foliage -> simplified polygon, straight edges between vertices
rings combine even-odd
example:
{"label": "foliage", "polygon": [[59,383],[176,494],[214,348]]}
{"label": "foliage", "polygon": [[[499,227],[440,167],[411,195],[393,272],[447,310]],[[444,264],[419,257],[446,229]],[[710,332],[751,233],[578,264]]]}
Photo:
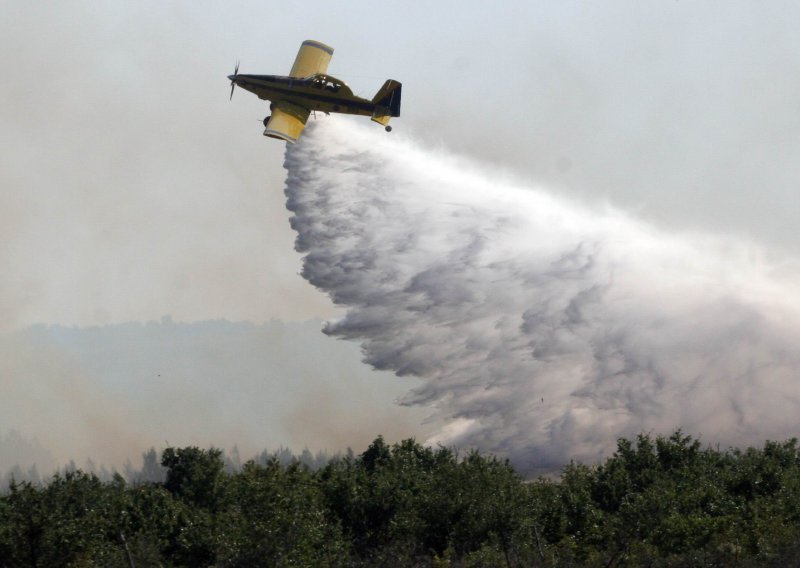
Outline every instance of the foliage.
{"label": "foliage", "polygon": [[568,463],[558,479],[523,480],[507,462],[471,451],[462,456],[448,448],[428,448],[408,439],[392,445],[379,436],[362,455],[348,454],[314,470],[312,460],[289,460],[273,454],[232,469],[218,449],[167,448],[158,466],[153,452],[149,457],[148,475],[131,484],[118,475],[106,480],[76,469],[58,473],[42,484],[12,481],[0,500],[0,567],[48,566],[426,566],[447,567],[518,566],[744,566],[797,565],[800,560],[800,451],[796,440],[768,442],[761,448],[722,450],[705,447],[679,431],[667,437],[646,435],[619,440],[615,454],[596,466]]}

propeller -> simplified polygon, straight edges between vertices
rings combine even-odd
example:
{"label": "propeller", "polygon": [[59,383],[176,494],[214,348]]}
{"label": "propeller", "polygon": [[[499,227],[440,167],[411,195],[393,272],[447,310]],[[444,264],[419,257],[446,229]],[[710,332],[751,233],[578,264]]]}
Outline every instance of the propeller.
{"label": "propeller", "polygon": [[237,61],[235,66],[235,70],[233,75],[228,77],[231,79],[231,91],[229,100],[232,100],[232,96],[236,85],[235,86],[235,81],[238,74],[239,62],[240,61]]}

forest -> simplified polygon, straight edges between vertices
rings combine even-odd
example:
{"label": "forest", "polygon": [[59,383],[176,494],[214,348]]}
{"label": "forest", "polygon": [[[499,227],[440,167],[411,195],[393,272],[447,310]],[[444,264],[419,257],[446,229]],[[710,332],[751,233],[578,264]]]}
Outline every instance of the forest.
{"label": "forest", "polygon": [[318,467],[276,456],[250,461],[235,469],[226,466],[221,449],[166,448],[157,459],[154,452],[144,458],[151,473],[131,482],[118,473],[106,480],[77,468],[59,472],[41,482],[12,480],[0,497],[0,567],[308,566],[512,567],[523,566],[800,566],[800,456],[796,439],[740,450],[705,447],[697,440],[678,431],[669,436],[640,435],[633,439],[619,439],[615,453],[599,464],[569,463],[555,477],[526,480],[506,461],[473,451],[462,453],[446,448],[428,448],[410,439],[390,445],[380,436],[362,454],[339,456]]}

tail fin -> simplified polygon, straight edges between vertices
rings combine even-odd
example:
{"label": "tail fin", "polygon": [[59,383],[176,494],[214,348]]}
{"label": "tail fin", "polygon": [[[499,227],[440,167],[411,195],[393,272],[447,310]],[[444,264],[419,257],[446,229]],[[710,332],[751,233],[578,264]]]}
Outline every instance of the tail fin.
{"label": "tail fin", "polygon": [[375,115],[387,115],[393,117],[399,117],[401,104],[401,90],[402,86],[400,82],[390,79],[388,79],[374,97],[372,101],[377,107],[383,107],[379,109],[376,107]]}

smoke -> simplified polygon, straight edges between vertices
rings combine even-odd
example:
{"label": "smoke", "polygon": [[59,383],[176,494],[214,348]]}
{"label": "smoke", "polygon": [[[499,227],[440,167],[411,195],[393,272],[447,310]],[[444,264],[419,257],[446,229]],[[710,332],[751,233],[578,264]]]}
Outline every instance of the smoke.
{"label": "smoke", "polygon": [[[404,391],[388,373],[380,376],[361,364],[356,345],[332,341],[319,333],[321,321],[295,323],[274,320],[264,324],[221,321],[181,323],[166,317],[159,322],[135,323],[98,327],[35,326],[0,335],[0,477],[17,464],[24,470],[35,464],[43,475],[72,460],[81,465],[87,459],[118,469],[150,447],[197,445],[230,448],[234,446],[247,458],[264,449],[283,446],[342,452],[346,447],[365,448],[379,431],[392,438],[431,432],[418,426],[425,412],[410,413],[390,402]],[[345,383],[354,394],[340,388]]]}
{"label": "smoke", "polygon": [[364,361],[375,368],[424,379],[399,402],[428,408],[444,426],[428,441],[477,448],[506,456],[527,473],[562,466],[569,458],[596,461],[613,449],[616,438],[648,431],[665,434],[679,427],[711,444],[742,445],[795,434],[800,392],[795,370],[800,368],[800,351],[795,340],[800,330],[800,282],[790,265],[769,262],[760,248],[741,239],[697,233],[669,234],[610,207],[593,209],[396,136],[345,121],[324,120],[310,125],[299,144],[287,147],[285,161],[287,206],[294,214],[291,225],[297,232],[296,249],[305,255],[302,276],[347,309],[346,315],[326,325],[327,334],[361,342]]}

